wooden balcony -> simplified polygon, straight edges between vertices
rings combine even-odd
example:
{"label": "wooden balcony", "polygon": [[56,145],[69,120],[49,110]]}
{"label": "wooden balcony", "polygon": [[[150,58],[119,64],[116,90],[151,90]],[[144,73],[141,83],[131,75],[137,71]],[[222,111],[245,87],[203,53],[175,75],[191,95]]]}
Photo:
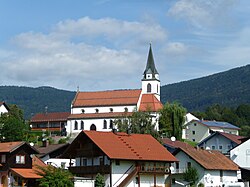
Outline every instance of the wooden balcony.
{"label": "wooden balcony", "polygon": [[91,174],[95,174],[99,173],[104,174],[109,174],[111,170],[110,167],[110,165],[100,165],[98,166],[81,166],[69,167],[69,171],[74,174],[83,174],[87,175]]}
{"label": "wooden balcony", "polygon": [[143,173],[158,174],[170,174],[170,170],[169,167],[161,166],[163,167],[159,166],[140,166],[139,169],[139,173]]}

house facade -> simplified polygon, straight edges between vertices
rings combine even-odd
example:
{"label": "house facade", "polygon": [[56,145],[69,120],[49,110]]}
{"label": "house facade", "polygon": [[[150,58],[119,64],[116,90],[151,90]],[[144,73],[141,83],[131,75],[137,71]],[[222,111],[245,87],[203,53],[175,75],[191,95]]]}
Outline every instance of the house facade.
{"label": "house facade", "polygon": [[0,143],[0,186],[2,187],[17,186],[24,186],[31,187],[38,186],[36,179],[38,179],[42,177],[38,175],[36,173],[36,165],[45,166],[45,165],[41,160],[33,155],[39,153],[28,144],[24,142],[7,142],[5,143]]}
{"label": "house facade", "polygon": [[55,112],[47,113],[49,112],[45,112],[43,113],[38,113],[33,116],[30,121],[31,130],[34,131],[41,131],[45,130],[49,132],[49,133],[54,132],[59,132],[60,135],[65,136],[67,135],[66,130],[66,128],[67,120],[70,114],[70,112]]}
{"label": "house facade", "polygon": [[84,130],[111,131],[114,127],[114,121],[118,119],[122,120],[126,120],[135,111],[150,111],[151,113],[152,121],[155,125],[155,129],[158,130],[158,122],[157,120],[159,116],[158,110],[162,108],[162,104],[160,101],[160,81],[158,72],[155,66],[152,50],[150,45],[149,51],[148,58],[145,70],[143,74],[142,83],[142,88],[133,90],[116,90],[106,91],[86,92],[82,92],[78,91],[71,105],[71,113],[68,119],[66,129],[67,133],[74,137],[81,131]]}
{"label": "house facade", "polygon": [[202,120],[192,120],[192,121],[188,123],[184,126],[185,130],[184,132],[185,134],[185,138],[190,141],[197,142],[199,143],[200,142],[215,132],[223,132],[231,134],[239,135],[239,132],[240,128],[227,122],[212,121]]}
{"label": "house facade", "polygon": [[243,138],[242,136],[238,136],[238,135],[221,132],[217,132],[219,131],[215,132],[203,140],[198,144],[199,147],[203,149],[216,150],[220,151],[221,153],[225,155],[229,155],[229,151],[241,143],[241,138]]}
{"label": "house facade", "polygon": [[0,102],[0,116],[5,113],[8,113],[9,111],[9,109],[5,102]]}
{"label": "house facade", "polygon": [[240,167],[241,171],[241,176],[242,180],[246,182],[246,186],[249,186],[250,184],[250,139],[248,138],[246,138],[242,143],[230,150],[230,159],[234,162]]}
{"label": "house facade", "polygon": [[172,176],[173,181],[172,186],[182,186],[179,184],[185,184],[183,177],[184,172],[191,167],[196,169],[198,174],[198,180],[196,181],[196,185],[200,184],[204,184],[204,186],[244,186],[243,183],[239,183],[237,173],[239,170],[238,166],[235,163],[218,151],[206,150],[200,148],[196,148],[186,143],[178,141],[172,141],[168,139],[163,139],[164,145],[167,149],[172,151],[174,156],[179,160],[179,162],[173,163],[171,168]]}
{"label": "house facade", "polygon": [[76,161],[76,165],[68,168],[75,176],[94,179],[98,172],[105,177],[105,186],[116,187],[122,187],[129,186],[127,187],[138,186],[142,187],[157,186],[166,186],[170,185],[170,164],[178,160],[170,153],[156,140],[151,135],[141,134],[130,134],[115,132],[82,131],[71,144],[62,156],[68,158],[74,158]]}

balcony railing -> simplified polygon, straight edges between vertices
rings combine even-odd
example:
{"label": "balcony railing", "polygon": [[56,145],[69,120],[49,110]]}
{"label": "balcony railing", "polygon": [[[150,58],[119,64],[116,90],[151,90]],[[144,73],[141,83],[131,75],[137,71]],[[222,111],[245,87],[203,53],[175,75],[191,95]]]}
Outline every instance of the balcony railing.
{"label": "balcony railing", "polygon": [[139,172],[142,173],[152,173],[165,174],[169,174],[170,172],[170,171],[169,167],[163,166],[140,166],[139,168]]}
{"label": "balcony railing", "polygon": [[81,166],[69,167],[69,171],[73,173],[74,174],[87,174],[85,175],[91,174],[95,174],[99,173],[106,174],[110,173],[111,169],[110,171],[110,165],[101,165],[97,166]]}
{"label": "balcony railing", "polygon": [[170,172],[173,174],[181,174],[185,172],[187,168],[183,168],[179,169],[175,169],[172,171]]}

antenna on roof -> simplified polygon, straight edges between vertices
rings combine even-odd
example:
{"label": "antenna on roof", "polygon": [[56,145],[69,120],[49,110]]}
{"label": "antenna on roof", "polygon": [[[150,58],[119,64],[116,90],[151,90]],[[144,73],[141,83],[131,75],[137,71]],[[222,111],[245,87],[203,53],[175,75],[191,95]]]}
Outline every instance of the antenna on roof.
{"label": "antenna on roof", "polygon": [[176,139],[173,135],[170,139],[172,140],[170,141],[174,141],[172,142],[176,141]]}
{"label": "antenna on roof", "polygon": [[77,87],[77,92],[79,92],[79,84]]}

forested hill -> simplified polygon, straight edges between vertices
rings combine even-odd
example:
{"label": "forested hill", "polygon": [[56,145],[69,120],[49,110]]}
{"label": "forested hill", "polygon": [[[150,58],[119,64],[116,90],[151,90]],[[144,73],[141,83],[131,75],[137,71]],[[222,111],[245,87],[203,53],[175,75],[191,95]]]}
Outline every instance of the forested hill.
{"label": "forested hill", "polygon": [[182,82],[173,84],[166,85],[161,87],[161,99],[162,103],[177,101],[180,103],[190,111],[204,110],[207,107],[213,104],[217,103],[226,106],[231,107],[237,106],[241,104],[250,104],[250,65],[237,68],[227,71],[200,78]]}
{"label": "forested hill", "polygon": [[[193,80],[173,84],[167,85],[161,87],[161,97],[162,103],[169,101],[178,101],[190,111],[202,110],[211,105],[217,103],[226,106],[237,106],[241,104],[250,104],[250,65],[237,68],[224,72]],[[47,112],[70,111],[70,105],[75,95],[75,92],[62,90],[50,87],[40,87],[36,88],[12,86],[0,86],[0,101],[4,101],[8,104],[17,104],[24,112],[26,120],[28,119],[34,114],[40,112],[44,112],[47,105]]]}
{"label": "forested hill", "polygon": [[51,87],[43,87],[33,88],[29,87],[9,86],[0,86],[0,101],[4,101],[8,104],[15,104],[19,107],[24,111],[25,118],[28,119],[34,114],[40,112],[44,112],[46,106],[48,112],[57,112],[70,111],[70,106],[73,99],[75,95],[75,92],[68,91],[56,89]]}

